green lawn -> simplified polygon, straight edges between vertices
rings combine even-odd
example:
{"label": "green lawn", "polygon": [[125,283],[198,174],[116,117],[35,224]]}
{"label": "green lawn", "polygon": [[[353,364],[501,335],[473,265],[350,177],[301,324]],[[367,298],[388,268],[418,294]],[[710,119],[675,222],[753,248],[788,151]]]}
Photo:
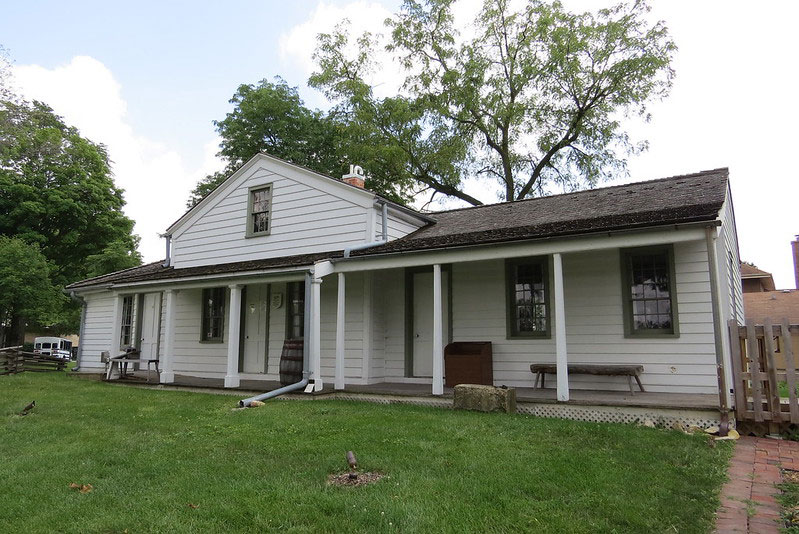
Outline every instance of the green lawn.
{"label": "green lawn", "polygon": [[[706,438],[670,431],[613,424],[595,424],[529,417],[444,411],[440,409],[334,401],[272,401],[257,409],[233,410],[237,397],[144,389],[101,383],[65,374],[26,374],[0,377],[0,532],[440,532],[709,532],[731,447],[727,442],[711,448]],[[348,488],[327,486],[326,475],[346,468],[344,453],[354,449],[364,469],[383,472],[387,477],[371,486]],[[85,495],[68,488],[69,483],[92,484],[93,490]],[[14,415],[32,399],[38,404],[29,416]]]}

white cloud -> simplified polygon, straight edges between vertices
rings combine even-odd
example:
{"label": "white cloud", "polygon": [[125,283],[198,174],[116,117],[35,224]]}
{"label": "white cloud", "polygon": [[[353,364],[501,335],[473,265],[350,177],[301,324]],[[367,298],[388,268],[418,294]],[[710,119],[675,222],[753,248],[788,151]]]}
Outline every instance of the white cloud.
{"label": "white cloud", "polygon": [[126,102],[122,95],[122,88],[108,68],[98,60],[87,56],[76,56],[67,64],[50,69],[35,65],[15,66],[13,70],[14,82],[25,99],[36,99],[46,103],[69,124],[77,127],[83,136],[107,146],[116,184],[125,190],[125,213],[136,222],[135,231],[141,238],[140,250],[146,262],[164,258],[164,244],[158,235],[183,213],[189,193],[200,177],[224,167],[214,155],[218,149],[218,139],[212,139],[204,146],[204,161],[186,164],[179,153],[169,147],[137,134],[129,123]]}

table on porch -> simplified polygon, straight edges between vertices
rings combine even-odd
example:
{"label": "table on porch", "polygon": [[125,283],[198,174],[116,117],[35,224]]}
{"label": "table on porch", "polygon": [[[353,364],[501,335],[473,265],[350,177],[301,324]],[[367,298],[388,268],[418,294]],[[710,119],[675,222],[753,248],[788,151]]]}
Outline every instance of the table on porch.
{"label": "table on porch", "polygon": [[140,351],[130,351],[116,357],[110,358],[106,361],[106,380],[110,380],[112,374],[115,366],[119,369],[120,378],[126,378],[128,371],[128,364],[139,364],[141,370],[141,366],[146,365],[147,375],[147,382],[151,382],[151,374],[153,364],[154,365],[157,377],[160,372],[158,365],[160,360],[156,359],[141,358]]}

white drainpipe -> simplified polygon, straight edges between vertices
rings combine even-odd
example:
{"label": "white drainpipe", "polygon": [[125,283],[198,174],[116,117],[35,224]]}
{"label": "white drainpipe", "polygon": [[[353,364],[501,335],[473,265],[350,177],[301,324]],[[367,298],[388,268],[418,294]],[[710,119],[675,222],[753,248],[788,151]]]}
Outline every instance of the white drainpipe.
{"label": "white drainpipe", "polygon": [[352,251],[363,250],[385,244],[388,240],[387,213],[388,207],[386,201],[378,201],[378,203],[382,204],[382,240],[352,246],[344,249],[344,257],[349,258]]}

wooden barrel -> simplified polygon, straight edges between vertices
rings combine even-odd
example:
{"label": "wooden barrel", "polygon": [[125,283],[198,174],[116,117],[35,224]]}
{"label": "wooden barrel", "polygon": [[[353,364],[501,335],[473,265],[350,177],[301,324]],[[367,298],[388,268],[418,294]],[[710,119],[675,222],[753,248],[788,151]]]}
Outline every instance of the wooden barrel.
{"label": "wooden barrel", "polygon": [[303,364],[303,340],[285,340],[281,356],[279,370],[280,383],[283,385],[293,384],[302,380]]}

